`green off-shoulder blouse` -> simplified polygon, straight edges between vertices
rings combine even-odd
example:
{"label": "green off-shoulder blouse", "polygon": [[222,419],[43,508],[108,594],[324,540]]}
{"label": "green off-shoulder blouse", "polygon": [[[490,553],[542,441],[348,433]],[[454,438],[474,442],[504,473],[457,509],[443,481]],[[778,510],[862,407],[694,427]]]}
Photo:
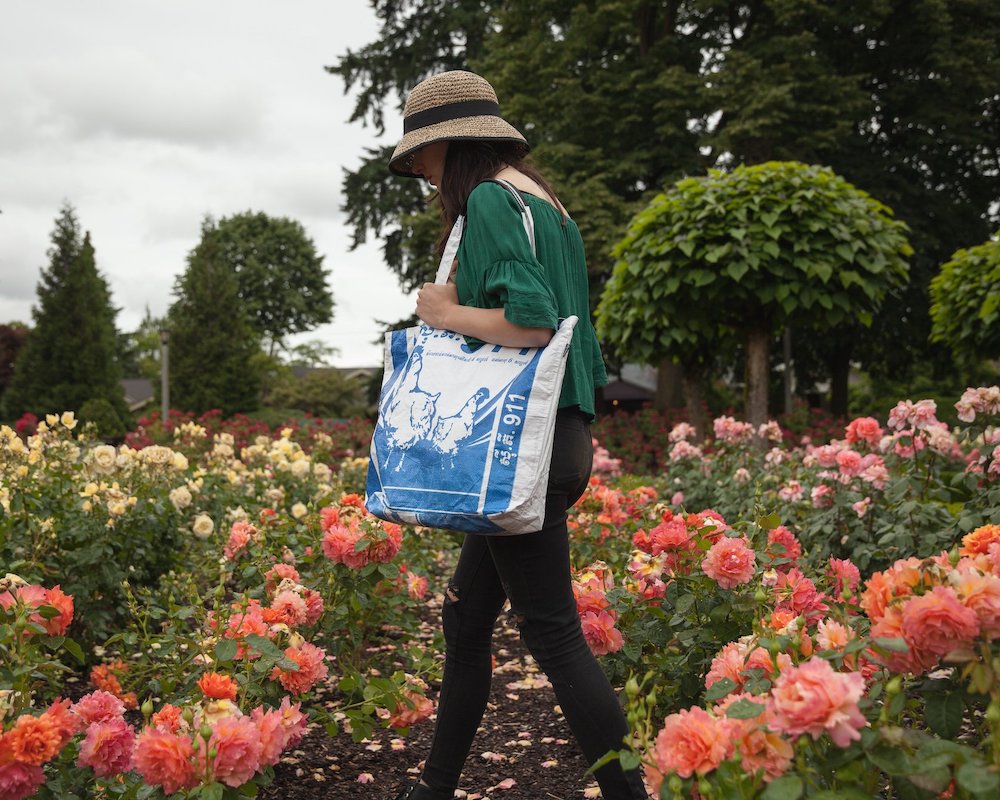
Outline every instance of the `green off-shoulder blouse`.
{"label": "green off-shoulder blouse", "polygon": [[530,194],[521,193],[531,210],[534,222],[537,255],[533,255],[515,198],[497,183],[485,182],[474,188],[468,199],[465,231],[458,252],[458,267],[455,277],[458,299],[462,305],[484,308],[503,308],[506,320],[521,326],[556,329],[559,320],[575,314],[579,319],[572,340],[559,403],[560,408],[576,406],[593,418],[595,411],[595,387],[607,384],[607,374],[590,314],[588,280],[583,243],[577,225],[547,201]]}

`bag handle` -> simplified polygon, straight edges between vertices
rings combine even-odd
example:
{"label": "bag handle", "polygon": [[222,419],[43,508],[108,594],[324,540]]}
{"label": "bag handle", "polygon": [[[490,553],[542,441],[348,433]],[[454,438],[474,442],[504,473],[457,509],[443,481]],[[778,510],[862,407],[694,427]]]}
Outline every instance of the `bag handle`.
{"label": "bag handle", "polygon": [[[437,273],[435,283],[440,284],[446,284],[459,248],[464,230],[465,220],[464,215],[459,215],[455,221],[444,249]],[[537,255],[536,250],[533,216],[530,209],[514,186],[504,179],[491,179],[487,182],[496,183],[508,191],[516,200],[533,255]]]}

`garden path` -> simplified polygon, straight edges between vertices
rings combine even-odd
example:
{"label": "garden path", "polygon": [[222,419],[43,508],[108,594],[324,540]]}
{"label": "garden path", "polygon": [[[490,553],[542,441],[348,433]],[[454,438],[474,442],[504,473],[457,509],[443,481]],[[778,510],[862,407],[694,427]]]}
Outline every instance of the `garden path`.
{"label": "garden path", "polygon": [[[496,664],[490,703],[463,773],[461,787],[467,800],[564,800],[599,797],[594,780],[585,775],[586,763],[557,707],[553,689],[525,649],[515,629],[503,623],[493,639]],[[276,782],[258,795],[265,800],[392,800],[400,788],[419,774],[419,767],[428,752],[433,731],[433,718],[412,728],[408,737],[398,737],[393,730],[378,730],[371,739],[355,744],[346,732],[332,738],[317,726],[276,767]],[[429,696],[436,697],[438,686],[434,686]]]}

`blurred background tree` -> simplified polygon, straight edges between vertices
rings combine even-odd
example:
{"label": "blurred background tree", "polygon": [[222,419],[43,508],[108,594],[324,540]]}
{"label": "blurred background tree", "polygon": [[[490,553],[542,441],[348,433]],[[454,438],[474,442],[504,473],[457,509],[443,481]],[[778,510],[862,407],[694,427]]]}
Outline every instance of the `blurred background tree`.
{"label": "blurred background tree", "polygon": [[116,309],[112,306],[110,290],[96,266],[94,249],[89,232],[83,233],[73,207],[67,203],[58,216],[51,236],[52,246],[48,252],[49,266],[42,269],[37,289],[38,305],[31,310],[34,323],[17,355],[11,380],[3,394],[4,417],[15,418],[28,411],[39,417],[52,412],[77,411],[89,400],[105,400],[113,413],[124,420],[128,414],[120,381],[121,371],[117,356]]}
{"label": "blurred background tree", "polygon": [[[780,159],[824,165],[893,209],[912,231],[911,282],[888,294],[869,331],[849,321],[820,335],[807,329],[795,332],[795,359],[802,375],[825,376],[834,410],[846,413],[849,365],[858,364],[878,383],[930,372],[946,383],[957,380],[947,347],[930,342],[929,285],[940,264],[959,248],[983,241],[997,225],[996,182],[1000,159],[1000,6],[990,0],[912,0],[906,3],[788,0],[759,3],[711,0],[472,1],[372,1],[382,26],[376,41],[341,56],[328,70],[360,93],[352,118],[382,132],[386,107],[401,109],[408,89],[433,72],[458,68],[478,70],[495,85],[504,115],[524,132],[583,232],[589,255],[594,303],[613,263],[611,249],[633,215],[656,194],[683,176]],[[432,276],[437,227],[419,182],[394,178],[385,167],[391,148],[367,148],[358,169],[344,173],[345,210],[357,245],[371,235],[384,237],[384,259],[408,290]]]}

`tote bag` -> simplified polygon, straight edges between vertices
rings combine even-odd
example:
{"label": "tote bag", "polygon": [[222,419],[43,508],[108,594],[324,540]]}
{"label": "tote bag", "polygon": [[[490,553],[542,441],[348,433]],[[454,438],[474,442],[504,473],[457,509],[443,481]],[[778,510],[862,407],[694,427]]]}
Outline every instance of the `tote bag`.
{"label": "tote bag", "polygon": [[[460,334],[421,325],[385,334],[385,368],[367,475],[366,506],[371,513],[385,520],[480,534],[516,534],[536,531],[542,528],[556,414],[576,316],[563,320],[547,346],[539,348],[515,348],[492,345],[470,348]],[[464,221],[461,217],[455,222],[435,282],[446,283],[461,238]],[[534,252],[534,233],[530,210],[512,186],[497,180],[517,199],[529,242]]]}

